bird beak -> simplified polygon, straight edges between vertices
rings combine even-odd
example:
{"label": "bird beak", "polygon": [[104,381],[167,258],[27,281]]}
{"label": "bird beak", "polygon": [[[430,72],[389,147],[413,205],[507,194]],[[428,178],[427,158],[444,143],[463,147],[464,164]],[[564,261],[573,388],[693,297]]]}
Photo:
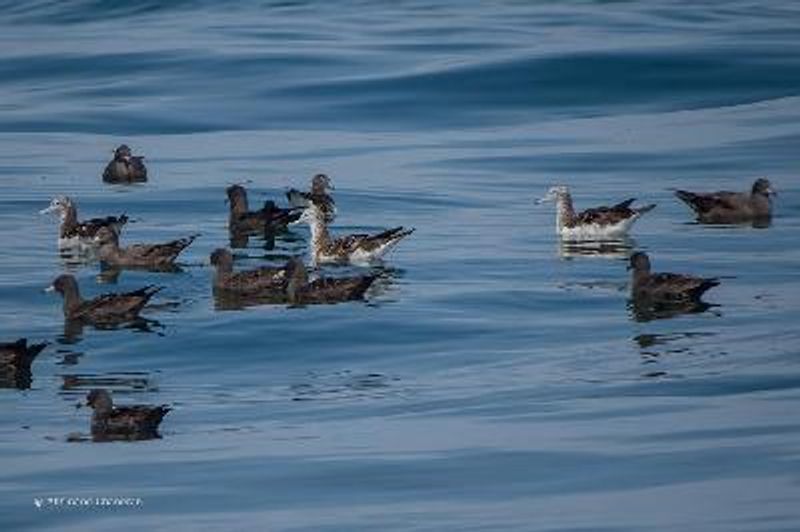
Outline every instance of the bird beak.
{"label": "bird beak", "polygon": [[56,211],[56,207],[52,205],[51,205],[46,208],[39,211],[39,214],[43,215],[46,214],[53,212],[55,209]]}
{"label": "bird beak", "polygon": [[538,205],[542,204],[550,200],[549,196],[545,196],[535,200],[535,204]]}
{"label": "bird beak", "polygon": [[776,190],[771,187],[768,187],[767,190],[768,195],[775,196],[779,195],[778,194]]}
{"label": "bird beak", "polygon": [[44,289],[45,294],[46,293],[50,293],[55,291],[55,286],[53,285],[51,285]]}

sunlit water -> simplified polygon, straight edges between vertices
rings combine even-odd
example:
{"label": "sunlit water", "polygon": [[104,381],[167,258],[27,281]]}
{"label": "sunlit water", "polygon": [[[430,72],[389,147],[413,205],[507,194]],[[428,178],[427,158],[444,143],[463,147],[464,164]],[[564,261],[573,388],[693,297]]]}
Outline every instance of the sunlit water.
{"label": "sunlit water", "polygon": [[[798,443],[800,227],[800,13],[793,2],[660,3],[479,3],[243,2],[224,7],[212,2],[86,2],[0,2],[0,342],[22,337],[53,343],[33,362],[31,389],[0,389],[0,527],[4,530],[166,529],[359,530],[795,530],[800,528]],[[267,306],[237,310],[217,310],[211,291],[210,251],[228,243],[224,188],[247,181],[253,203],[275,198],[321,171],[332,175],[339,213],[334,232],[372,231],[403,224],[418,229],[389,256],[381,283],[361,302],[299,308]],[[671,318],[638,322],[627,308],[626,248],[595,257],[556,243],[553,206],[533,204],[554,183],[570,184],[579,209],[633,197],[659,205],[635,226],[633,247],[650,253],[655,269],[724,277],[706,296],[710,310]],[[82,217],[126,213],[133,218],[122,240],[152,242],[203,233],[182,257],[182,273],[123,272],[114,284],[101,284],[97,264],[70,265],[55,252],[56,222],[37,213],[58,193],[75,197]],[[59,298],[41,291],[64,270],[75,273],[85,295],[157,284],[166,287],[146,316],[159,324],[147,330],[84,331],[80,338],[66,339]],[[744,189],[763,174],[780,191],[771,228],[697,226],[669,189]],[[111,389],[120,403],[171,404],[158,441],[101,444],[85,441],[90,413],[74,406],[97,385]],[[146,156],[152,178],[142,187],[103,186],[99,177],[112,148],[124,141]],[[307,229],[298,226],[268,250],[256,239],[239,253],[238,268],[275,264],[306,249]],[[141,505],[125,508],[35,507],[35,498],[57,497],[140,497]]]}

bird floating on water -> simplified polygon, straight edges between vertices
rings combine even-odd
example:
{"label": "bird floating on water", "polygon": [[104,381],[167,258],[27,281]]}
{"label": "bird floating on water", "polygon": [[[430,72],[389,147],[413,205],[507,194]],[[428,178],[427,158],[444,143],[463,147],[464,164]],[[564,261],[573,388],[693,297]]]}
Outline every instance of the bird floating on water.
{"label": "bird floating on water", "polygon": [[651,265],[648,255],[643,252],[637,252],[630,256],[629,268],[632,272],[631,283],[631,293],[632,299],[641,301],[666,304],[699,301],[704,292],[719,284],[719,278],[708,278],[672,273],[651,273]]}
{"label": "bird floating on water", "polygon": [[266,201],[262,209],[250,212],[246,188],[238,184],[229,186],[226,191],[230,206],[229,215],[229,232],[234,233],[253,233],[276,232],[285,230],[288,225],[297,221],[301,215],[299,209],[286,209],[278,207],[272,200]]}
{"label": "bird floating on water", "polygon": [[119,236],[108,228],[101,228],[94,239],[97,246],[97,257],[104,263],[110,266],[119,267],[160,268],[158,267],[172,266],[180,253],[190,245],[200,235],[193,235],[162,244],[136,244],[123,248],[119,247]]}
{"label": "bird floating on water", "polygon": [[132,440],[142,440],[159,438],[158,428],[165,415],[172,409],[166,405],[153,406],[149,405],[128,405],[115,407],[110,393],[104,389],[93,389],[87,394],[86,405],[92,408],[91,429],[92,437],[95,441]]}
{"label": "bird floating on water", "polygon": [[133,156],[129,146],[122,144],[114,150],[114,154],[113,158],[107,165],[103,173],[103,181],[112,184],[147,182],[147,170],[143,161],[145,156]]}
{"label": "bird floating on water", "polygon": [[247,295],[253,295],[260,294],[264,295],[277,294],[283,295],[286,286],[287,278],[285,267],[263,267],[258,269],[234,272],[233,267],[233,256],[228,250],[221,248],[215,250],[210,257],[210,262],[215,268],[215,273],[213,281],[213,286],[216,291],[224,291],[232,294]]}
{"label": "bird floating on water", "polygon": [[709,224],[731,224],[751,222],[766,222],[767,226],[772,213],[772,197],[777,195],[768,179],[760,178],[753,183],[750,192],[739,192],[721,191],[709,193],[695,193],[682,190],[675,191],[675,195],[690,207],[695,213],[698,221]]}
{"label": "bird floating on water", "polygon": [[130,219],[124,214],[117,216],[109,216],[101,218],[94,218],[83,221],[78,221],[77,207],[74,201],[66,196],[58,196],[52,200],[48,207],[40,211],[40,214],[59,213],[60,223],[58,243],[59,248],[69,248],[73,247],[86,248],[95,248],[94,238],[100,229],[107,228],[114,234],[119,235],[123,227]]}
{"label": "bird floating on water", "polygon": [[355,234],[332,238],[328,230],[324,212],[317,205],[312,202],[302,213],[300,221],[308,224],[311,232],[311,264],[314,268],[321,263],[368,263],[379,260],[404,238],[414,232],[413,228],[407,229],[401,226],[376,234]]}
{"label": "bird floating on water", "polygon": [[372,274],[347,277],[322,277],[309,281],[305,265],[300,259],[294,257],[288,261],[286,267],[288,279],[286,287],[286,294],[288,302],[295,305],[318,304],[326,304],[361,299],[378,276]]}
{"label": "bird floating on water", "polygon": [[637,220],[645,213],[653,209],[656,204],[652,204],[637,208],[631,207],[635,199],[629,199],[610,207],[604,206],[588,209],[576,214],[568,187],[562,185],[551,187],[545,196],[536,201],[540,204],[549,201],[555,201],[557,206],[556,223],[556,232],[561,238],[578,240],[588,239],[618,238],[626,235]]}
{"label": "bird floating on water", "polygon": [[111,325],[133,321],[137,319],[141,311],[153,296],[162,289],[162,287],[150,286],[126,293],[110,293],[101,295],[89,300],[85,300],[81,297],[78,284],[74,277],[68,274],[63,274],[56,278],[47,291],[54,291],[60,293],[63,298],[63,311],[65,319],[89,323],[96,325]]}

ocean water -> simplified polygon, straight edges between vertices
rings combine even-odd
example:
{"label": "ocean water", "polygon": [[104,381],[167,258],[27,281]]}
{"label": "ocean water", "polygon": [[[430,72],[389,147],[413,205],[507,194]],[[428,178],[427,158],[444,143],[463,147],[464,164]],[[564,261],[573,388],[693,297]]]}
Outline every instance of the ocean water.
{"label": "ocean water", "polygon": [[[0,2],[0,342],[22,337],[51,343],[33,363],[29,388],[0,388],[0,530],[290,530],[787,531],[800,529],[800,326],[800,8],[793,2],[436,2],[142,1]],[[208,255],[228,243],[225,186],[246,182],[253,202],[279,198],[289,186],[303,187],[317,171],[332,176],[339,213],[333,232],[375,231],[400,224],[417,228],[382,265],[383,278],[363,302],[293,308],[272,305],[225,311],[214,304]],[[596,254],[557,243],[553,205],[535,205],[551,184],[569,184],[578,209],[635,197],[658,205],[636,225],[629,247],[650,253],[655,269],[723,277],[706,296],[706,312],[642,321],[628,309],[627,248]],[[68,261],[56,252],[56,221],[36,213],[61,193],[74,197],[82,217],[129,213],[126,242],[157,242],[197,232],[203,234],[182,256],[180,273],[123,272],[116,280],[100,276],[98,264]],[[157,322],[147,329],[85,330],[79,336],[65,335],[60,298],[41,291],[65,270],[75,274],[85,295],[164,285],[146,317]],[[698,226],[671,190],[746,189],[759,176],[768,176],[779,194],[771,227]],[[110,388],[119,402],[172,405],[156,441],[102,443],[88,442],[89,411],[74,406],[95,386]],[[130,187],[104,185],[99,177],[113,147],[124,142],[146,156],[150,182]],[[253,268],[306,252],[307,229],[296,226],[271,247],[256,238],[237,251],[237,268]],[[80,505],[96,497],[134,499],[129,506]],[[360,268],[325,268],[325,275],[359,272]],[[49,497],[73,498],[58,506]]]}

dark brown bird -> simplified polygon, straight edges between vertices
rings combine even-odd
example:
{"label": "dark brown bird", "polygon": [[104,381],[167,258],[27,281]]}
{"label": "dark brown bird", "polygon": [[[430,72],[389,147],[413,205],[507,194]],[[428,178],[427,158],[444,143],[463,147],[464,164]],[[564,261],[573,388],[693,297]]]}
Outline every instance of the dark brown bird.
{"label": "dark brown bird", "polygon": [[141,440],[159,438],[158,428],[163,418],[171,409],[166,405],[155,406],[145,405],[131,405],[114,407],[112,397],[106,389],[94,389],[87,394],[86,405],[92,408],[91,431],[94,441],[125,440]]}
{"label": "dark brown bird", "polygon": [[731,224],[764,221],[768,221],[772,213],[772,197],[776,194],[767,178],[762,178],[755,181],[749,193],[722,191],[710,193],[694,193],[682,190],[675,191],[675,195],[689,206],[695,213],[698,221],[709,224]]}
{"label": "dark brown bird", "polygon": [[173,265],[179,254],[190,245],[200,235],[193,235],[162,244],[136,244],[123,248],[119,246],[118,236],[108,228],[101,228],[97,233],[94,240],[97,247],[97,256],[105,264],[116,267],[146,267],[158,268]]}
{"label": "dark brown bird", "polygon": [[309,282],[308,275],[304,264],[297,258],[291,258],[286,265],[287,273],[289,278],[286,289],[286,296],[289,303],[299,305],[311,304],[332,303],[359,299],[363,298],[365,293],[376,279],[376,275],[367,275],[337,278],[320,278]]}
{"label": "dark brown bird", "polygon": [[312,179],[311,184],[311,188],[309,192],[305,192],[292,188],[286,194],[289,203],[292,207],[307,208],[312,202],[320,209],[324,216],[326,223],[330,223],[335,219],[336,213],[336,208],[335,203],[328,191],[334,189],[329,177],[325,174],[316,174]]}
{"label": "dark brown bird", "polygon": [[287,281],[287,267],[263,267],[259,269],[235,272],[233,270],[233,257],[228,250],[220,248],[211,253],[210,262],[216,268],[213,283],[214,289],[237,294],[268,294],[272,293],[283,294],[285,290]]}
{"label": "dark brown bird", "polygon": [[638,252],[631,255],[629,268],[632,272],[631,295],[633,300],[650,301],[657,303],[677,303],[689,301],[698,301],[704,292],[720,283],[718,278],[704,278],[672,273],[651,273],[651,267],[649,257],[644,252]]}
{"label": "dark brown bird", "polygon": [[48,344],[44,343],[28,345],[26,338],[21,338],[15,342],[5,343],[0,343],[0,388],[9,388],[26,389],[30,388],[32,380],[31,367],[31,363],[36,357]]}
{"label": "dark brown bird", "polygon": [[115,149],[113,159],[107,165],[103,173],[103,181],[107,183],[126,183],[147,182],[147,170],[143,162],[144,156],[133,156],[131,150],[127,145],[124,144]]}
{"label": "dark brown bird", "polygon": [[257,211],[249,211],[249,207],[246,189],[240,185],[231,185],[226,190],[227,195],[230,206],[229,217],[229,231],[233,233],[242,233],[259,234],[272,231],[277,232],[285,230],[288,225],[299,220],[300,214],[298,209],[285,209],[278,207],[271,199],[265,202],[264,208]]}
{"label": "dark brown bird", "polygon": [[103,325],[121,323],[132,321],[138,318],[140,312],[153,296],[162,289],[161,287],[149,286],[127,293],[111,293],[98,296],[90,300],[82,300],[77,282],[73,276],[65,274],[56,278],[48,291],[57,291],[63,296],[63,312],[66,319]]}
{"label": "dark brown bird", "polygon": [[129,220],[127,216],[123,214],[119,216],[109,216],[102,218],[94,218],[83,221],[78,221],[77,208],[73,200],[65,196],[60,196],[53,199],[48,207],[40,211],[40,215],[55,212],[59,214],[60,220],[59,238],[58,243],[60,248],[76,246],[94,247],[93,239],[101,228],[107,228],[115,234],[119,235],[123,227]]}

